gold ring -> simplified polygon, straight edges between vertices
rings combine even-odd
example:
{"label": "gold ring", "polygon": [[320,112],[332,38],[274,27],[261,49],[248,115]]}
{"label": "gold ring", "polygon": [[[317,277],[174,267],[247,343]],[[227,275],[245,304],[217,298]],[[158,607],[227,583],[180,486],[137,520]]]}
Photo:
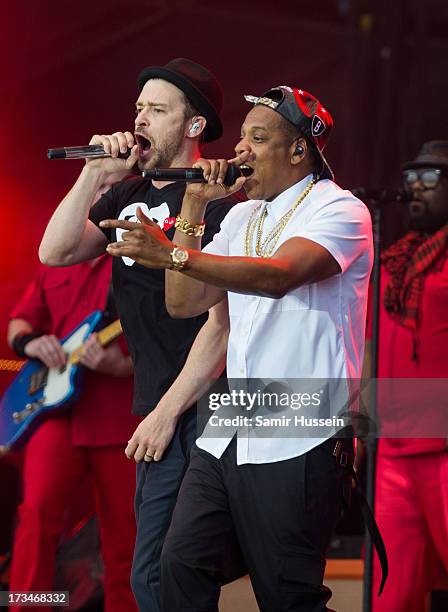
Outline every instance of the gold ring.
{"label": "gold ring", "polygon": [[146,459],[147,457],[148,459],[148,460],[152,461],[154,458],[155,457],[147,452],[145,454]]}

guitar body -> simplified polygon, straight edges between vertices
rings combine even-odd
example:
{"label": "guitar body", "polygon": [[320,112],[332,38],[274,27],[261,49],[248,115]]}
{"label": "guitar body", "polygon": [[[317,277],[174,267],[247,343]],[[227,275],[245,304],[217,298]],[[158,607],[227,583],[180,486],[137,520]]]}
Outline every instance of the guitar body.
{"label": "guitar body", "polygon": [[[28,360],[0,400],[0,453],[6,452],[23,444],[44,418],[50,414],[55,414],[65,409],[76,400],[79,394],[79,380],[82,373],[82,367],[77,360],[68,359],[66,365],[61,370],[54,368],[47,368],[38,360]],[[100,322],[102,315],[100,311],[94,311],[85,319],[66,337],[61,342],[64,352],[69,355],[81,347],[88,337],[97,327]]]}

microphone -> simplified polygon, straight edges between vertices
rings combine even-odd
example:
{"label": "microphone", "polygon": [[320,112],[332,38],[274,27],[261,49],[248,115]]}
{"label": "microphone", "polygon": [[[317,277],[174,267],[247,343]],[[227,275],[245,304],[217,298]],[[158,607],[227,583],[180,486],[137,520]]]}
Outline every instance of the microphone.
{"label": "microphone", "polygon": [[[147,170],[143,172],[143,177],[159,181],[173,181],[196,182],[207,182],[203,175],[203,170],[199,168],[156,168],[151,170]],[[240,166],[240,167],[230,164],[226,172],[223,182],[224,185],[229,186],[233,185],[239,176],[249,176],[253,173],[253,169],[246,166]]]}
{"label": "microphone", "polygon": [[[47,149],[47,157],[50,159],[80,159],[103,158],[108,158],[112,156],[104,151],[103,145],[88,145],[84,146],[68,147]],[[130,149],[125,153],[119,153],[118,158],[127,159],[130,155]]]}
{"label": "microphone", "polygon": [[362,187],[351,189],[351,192],[357,197],[363,200],[381,202],[381,203],[392,202],[400,202],[404,203],[412,201],[414,195],[409,190],[401,189],[385,189],[365,188]]}

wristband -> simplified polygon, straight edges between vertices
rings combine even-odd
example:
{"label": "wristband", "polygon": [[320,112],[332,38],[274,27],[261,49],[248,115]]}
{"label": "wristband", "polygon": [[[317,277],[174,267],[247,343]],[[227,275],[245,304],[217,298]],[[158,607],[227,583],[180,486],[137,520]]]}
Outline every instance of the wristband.
{"label": "wristband", "polygon": [[200,237],[204,235],[205,225],[204,221],[200,223],[196,224],[192,224],[187,220],[182,218],[178,215],[176,218],[175,227],[177,230],[187,235],[196,237]]}
{"label": "wristband", "polygon": [[15,336],[12,342],[12,348],[18,356],[22,357],[27,358],[27,356],[25,352],[25,348],[28,343],[32,340],[43,335],[43,332],[39,332],[34,332],[22,334],[20,333]]}

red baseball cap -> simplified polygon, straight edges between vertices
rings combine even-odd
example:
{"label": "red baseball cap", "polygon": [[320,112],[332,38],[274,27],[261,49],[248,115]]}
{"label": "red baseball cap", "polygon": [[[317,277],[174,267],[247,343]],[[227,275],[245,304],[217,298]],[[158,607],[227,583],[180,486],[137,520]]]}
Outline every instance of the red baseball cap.
{"label": "red baseball cap", "polygon": [[297,128],[306,138],[322,161],[322,165],[319,175],[320,179],[326,178],[334,180],[333,172],[322,152],[326,144],[334,124],[331,115],[314,96],[304,90],[285,86],[279,86],[269,90],[260,97],[245,95],[246,101],[256,104],[262,104],[271,108],[280,114]]}

